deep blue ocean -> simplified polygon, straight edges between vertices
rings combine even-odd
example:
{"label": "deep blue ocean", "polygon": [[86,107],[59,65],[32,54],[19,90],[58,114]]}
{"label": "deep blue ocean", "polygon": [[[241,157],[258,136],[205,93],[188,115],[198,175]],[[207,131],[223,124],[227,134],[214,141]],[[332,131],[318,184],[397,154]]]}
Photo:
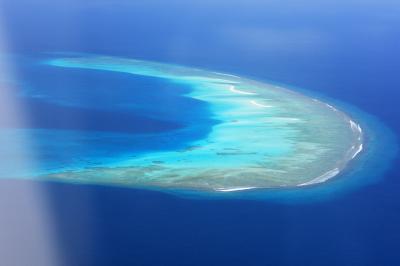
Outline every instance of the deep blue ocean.
{"label": "deep blue ocean", "polygon": [[[41,129],[46,141],[34,144],[44,168],[65,167],[77,163],[73,158],[89,158],[93,162],[154,150],[175,149],[184,147],[194,140],[204,138],[218,121],[211,120],[205,103],[184,97],[190,88],[158,80],[116,73],[52,68],[38,63],[39,59],[67,52],[103,54],[187,65],[264,80],[271,80],[309,90],[350,104],[375,116],[398,136],[400,132],[399,108],[400,92],[400,3],[390,0],[375,1],[341,0],[335,1],[297,0],[269,1],[202,1],[192,0],[150,1],[101,0],[93,1],[63,0],[58,1],[0,0],[0,53],[13,62],[11,72],[17,77],[12,97],[25,109],[31,130]],[[398,169],[400,158],[396,157],[385,174],[376,181],[324,199],[313,197],[306,201],[264,201],[231,199],[190,199],[155,191],[111,187],[14,180],[0,180],[0,266],[29,265],[51,266],[100,265],[311,265],[393,266],[400,265],[400,183]],[[19,127],[10,119],[4,119],[1,127]],[[143,141],[143,134],[154,136]],[[134,145],[134,153],[127,143]],[[73,146],[80,141],[85,145]]]}

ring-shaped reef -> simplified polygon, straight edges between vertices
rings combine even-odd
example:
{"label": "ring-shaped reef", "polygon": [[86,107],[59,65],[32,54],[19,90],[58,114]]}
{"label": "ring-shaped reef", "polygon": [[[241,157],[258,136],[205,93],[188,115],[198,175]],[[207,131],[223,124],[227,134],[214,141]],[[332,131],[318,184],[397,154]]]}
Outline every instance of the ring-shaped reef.
{"label": "ring-shaped reef", "polygon": [[349,115],[336,107],[318,99],[278,85],[260,82],[237,76],[194,68],[148,61],[95,55],[52,58],[44,63],[55,67],[85,69],[118,72],[149,77],[159,78],[190,87],[191,91],[184,96],[207,102],[213,119],[218,121],[206,138],[194,141],[184,149],[164,151],[148,152],[136,157],[98,166],[89,166],[42,174],[40,178],[70,182],[153,188],[187,189],[194,191],[223,192],[244,191],[242,190],[304,187],[325,182],[341,174],[349,164],[354,159],[363,151],[365,136],[360,124]]}

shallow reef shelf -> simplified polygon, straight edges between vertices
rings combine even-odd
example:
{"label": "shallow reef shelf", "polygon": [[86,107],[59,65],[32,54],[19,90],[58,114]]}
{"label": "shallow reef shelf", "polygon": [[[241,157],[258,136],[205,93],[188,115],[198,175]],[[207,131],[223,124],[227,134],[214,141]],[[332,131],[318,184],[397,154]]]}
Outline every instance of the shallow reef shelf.
{"label": "shallow reef shelf", "polygon": [[82,168],[44,174],[40,178],[87,183],[94,183],[140,187],[175,188],[227,192],[263,188],[297,187],[311,185],[324,182],[340,174],[353,159],[362,151],[364,138],[360,125],[344,112],[331,105],[277,85],[258,82],[236,76],[181,66],[139,60],[93,55],[74,56],[49,60],[46,64],[56,67],[89,69],[107,71],[113,71],[164,79],[189,86],[193,90],[184,96],[207,102],[214,119],[220,121],[206,138],[193,142],[185,149],[180,150],[149,152],[140,156],[109,164],[93,167],[88,166]]}

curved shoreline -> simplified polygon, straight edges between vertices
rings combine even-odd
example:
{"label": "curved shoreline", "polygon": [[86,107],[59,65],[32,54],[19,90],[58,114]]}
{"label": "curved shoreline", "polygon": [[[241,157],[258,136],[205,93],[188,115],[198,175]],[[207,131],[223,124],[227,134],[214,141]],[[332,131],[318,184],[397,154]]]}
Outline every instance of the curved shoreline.
{"label": "curved shoreline", "polygon": [[[325,182],[336,176],[363,150],[363,133],[361,127],[346,114],[331,105],[279,86],[261,83],[231,75],[177,66],[137,60],[99,56],[54,59],[46,63],[59,67],[82,68],[129,73],[167,79],[173,82],[185,83],[194,90],[186,96],[204,101],[209,103],[215,118],[221,121],[206,140],[197,141],[187,151],[151,153],[138,159],[124,161],[117,164],[100,167],[75,170],[47,175],[43,178],[62,180],[70,179],[81,182],[158,187],[183,188],[229,192],[263,188],[292,187],[307,186]],[[163,162],[158,165],[152,162]],[[317,137],[322,139],[319,144]],[[325,156],[325,160],[318,159]],[[319,166],[326,163],[326,167]]]}

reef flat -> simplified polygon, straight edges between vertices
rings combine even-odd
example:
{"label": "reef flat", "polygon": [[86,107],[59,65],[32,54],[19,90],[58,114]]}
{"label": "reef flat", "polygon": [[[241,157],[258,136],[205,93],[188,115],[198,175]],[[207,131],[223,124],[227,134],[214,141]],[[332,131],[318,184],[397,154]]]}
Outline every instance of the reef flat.
{"label": "reef flat", "polygon": [[40,178],[70,182],[104,184],[140,187],[178,188],[227,192],[260,188],[297,187],[311,185],[324,182],[338,175],[363,149],[363,133],[358,123],[345,113],[331,105],[277,85],[259,82],[237,76],[181,66],[139,60],[93,55],[87,55],[52,59],[45,63],[54,67],[87,69],[119,72],[163,79],[188,86],[193,90],[184,96],[207,102],[213,116],[219,123],[213,127],[211,132],[206,138],[193,142],[186,148],[180,150],[149,152],[133,158],[127,158],[114,163],[97,166],[89,166],[43,174]]}

